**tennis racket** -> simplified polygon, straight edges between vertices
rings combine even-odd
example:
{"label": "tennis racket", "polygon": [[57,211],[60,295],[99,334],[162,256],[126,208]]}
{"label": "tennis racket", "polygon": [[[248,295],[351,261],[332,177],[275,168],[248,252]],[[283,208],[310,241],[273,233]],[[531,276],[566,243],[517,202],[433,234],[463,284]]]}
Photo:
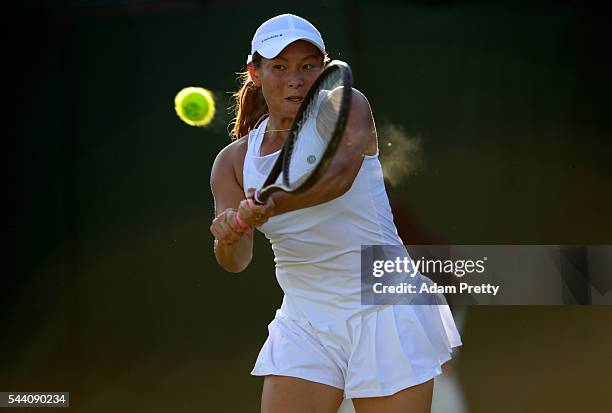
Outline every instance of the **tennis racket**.
{"label": "tennis racket", "polygon": [[[253,201],[257,204],[264,204],[270,195],[279,191],[296,194],[305,191],[311,187],[322,177],[329,166],[338,148],[347,123],[352,94],[352,73],[349,65],[342,61],[334,60],[329,63],[315,81],[305,96],[292,124],[278,157],[262,187],[255,192]],[[248,225],[236,214],[236,220],[242,228],[247,229]]]}

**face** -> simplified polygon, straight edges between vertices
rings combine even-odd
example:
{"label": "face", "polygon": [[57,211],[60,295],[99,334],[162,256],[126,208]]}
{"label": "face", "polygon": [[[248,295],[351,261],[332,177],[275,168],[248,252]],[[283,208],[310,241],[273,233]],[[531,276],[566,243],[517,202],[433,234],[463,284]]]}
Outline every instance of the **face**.
{"label": "face", "polygon": [[289,44],[279,55],[272,59],[262,58],[260,67],[256,68],[249,64],[250,75],[256,86],[261,86],[264,97],[270,111],[270,115],[282,118],[294,118],[305,95],[323,68],[323,59],[319,50],[313,44],[302,40]]}

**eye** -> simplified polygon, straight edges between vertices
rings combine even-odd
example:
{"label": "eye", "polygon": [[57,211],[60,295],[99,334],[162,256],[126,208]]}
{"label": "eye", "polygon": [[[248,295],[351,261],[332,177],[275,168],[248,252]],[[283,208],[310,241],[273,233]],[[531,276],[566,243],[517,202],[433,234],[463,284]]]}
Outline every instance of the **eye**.
{"label": "eye", "polygon": [[285,69],[285,65],[279,64],[277,64],[273,66],[273,69],[278,70],[283,70]]}
{"label": "eye", "polygon": [[312,64],[306,64],[302,67],[307,70],[310,70],[316,67]]}

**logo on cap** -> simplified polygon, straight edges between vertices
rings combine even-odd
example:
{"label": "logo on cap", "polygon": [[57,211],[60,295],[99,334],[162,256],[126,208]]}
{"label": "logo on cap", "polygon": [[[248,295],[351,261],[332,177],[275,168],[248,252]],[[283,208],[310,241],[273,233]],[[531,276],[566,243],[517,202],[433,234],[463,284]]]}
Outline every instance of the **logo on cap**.
{"label": "logo on cap", "polygon": [[282,32],[281,34],[277,34],[266,38],[261,40],[260,42],[262,43],[277,37],[283,36]]}

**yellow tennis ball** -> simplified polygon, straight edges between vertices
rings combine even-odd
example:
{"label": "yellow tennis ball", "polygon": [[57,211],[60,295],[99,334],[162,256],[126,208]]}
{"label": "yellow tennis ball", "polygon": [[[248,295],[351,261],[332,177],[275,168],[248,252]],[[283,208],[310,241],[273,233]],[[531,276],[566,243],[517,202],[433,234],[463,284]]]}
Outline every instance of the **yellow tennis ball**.
{"label": "yellow tennis ball", "polygon": [[175,109],[177,114],[182,121],[192,126],[205,126],[210,123],[214,116],[215,110],[215,106],[213,94],[209,90],[199,87],[186,87],[179,92],[175,98]]}

